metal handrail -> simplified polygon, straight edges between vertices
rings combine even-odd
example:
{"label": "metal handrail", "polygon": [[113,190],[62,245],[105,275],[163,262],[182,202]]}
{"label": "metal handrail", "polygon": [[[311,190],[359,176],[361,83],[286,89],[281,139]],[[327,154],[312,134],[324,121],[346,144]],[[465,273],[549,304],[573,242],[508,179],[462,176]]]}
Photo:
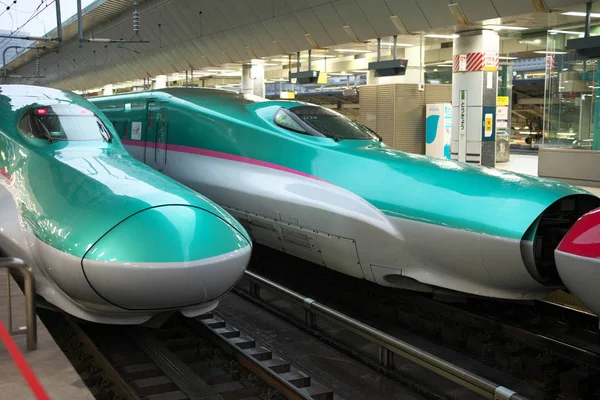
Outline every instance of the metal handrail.
{"label": "metal handrail", "polygon": [[[37,349],[37,323],[36,310],[35,287],[35,278],[30,267],[21,260],[16,258],[0,258],[0,268],[6,268],[7,276],[7,291],[8,325],[8,330],[11,335],[27,334],[27,349],[32,351]],[[12,311],[11,288],[11,276],[10,269],[20,272],[24,279],[24,283],[26,308],[26,329],[13,331],[12,324]]]}
{"label": "metal handrail", "polygon": [[489,399],[498,400],[525,400],[528,399],[507,388],[481,377],[418,348],[374,328],[360,322],[337,311],[260,276],[246,269],[245,277],[251,281],[250,294],[254,297],[260,298],[260,287],[272,291],[304,306],[307,325],[314,325],[314,316],[319,315],[327,320],[347,329],[380,346],[380,362],[386,366],[390,366],[392,353],[412,361],[423,367]]}

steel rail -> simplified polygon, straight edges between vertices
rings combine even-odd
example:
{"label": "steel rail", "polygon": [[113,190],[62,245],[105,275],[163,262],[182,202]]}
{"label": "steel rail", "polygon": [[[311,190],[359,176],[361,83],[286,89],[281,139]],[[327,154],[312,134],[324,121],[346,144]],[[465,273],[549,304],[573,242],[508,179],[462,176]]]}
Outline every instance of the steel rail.
{"label": "steel rail", "polygon": [[450,380],[455,383],[489,399],[498,400],[526,400],[526,398],[507,388],[481,377],[407,343],[347,316],[312,299],[308,298],[252,272],[245,270],[245,276],[251,283],[250,294],[255,297],[260,298],[260,287],[283,296],[287,299],[303,305],[305,310],[306,322],[310,327],[314,325],[315,314],[346,329],[347,329],[380,346],[380,362],[387,366],[391,365],[391,359],[394,354],[410,360],[421,366]]}
{"label": "steel rail", "polygon": [[[7,297],[8,319],[8,330],[11,335],[17,335],[25,333],[27,338],[27,349],[32,351],[37,349],[37,324],[35,290],[35,278],[30,267],[21,260],[16,258],[8,257],[6,258],[0,258],[0,268],[6,268],[7,272]],[[24,277],[24,284],[26,312],[26,331],[21,330],[13,331],[12,324],[12,310],[10,270],[18,271]]]}

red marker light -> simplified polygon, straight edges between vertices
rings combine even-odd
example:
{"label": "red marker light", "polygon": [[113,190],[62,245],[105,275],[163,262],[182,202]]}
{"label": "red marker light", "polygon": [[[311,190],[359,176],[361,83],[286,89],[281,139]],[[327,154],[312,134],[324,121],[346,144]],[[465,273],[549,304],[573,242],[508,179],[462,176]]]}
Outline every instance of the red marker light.
{"label": "red marker light", "polygon": [[39,108],[34,112],[39,115],[43,115],[47,114],[47,110],[43,108]]}

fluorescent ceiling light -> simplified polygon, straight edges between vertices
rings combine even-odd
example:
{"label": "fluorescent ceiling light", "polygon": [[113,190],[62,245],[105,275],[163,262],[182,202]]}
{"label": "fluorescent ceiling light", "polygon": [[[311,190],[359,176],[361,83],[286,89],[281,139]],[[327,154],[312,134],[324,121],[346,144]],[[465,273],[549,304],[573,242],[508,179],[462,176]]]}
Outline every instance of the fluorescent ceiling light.
{"label": "fluorescent ceiling light", "polygon": [[[584,12],[579,12],[572,11],[563,13],[561,14],[563,15],[571,16],[586,17],[586,13]],[[600,18],[600,13],[590,13],[591,17],[596,18]]]}
{"label": "fluorescent ceiling light", "polygon": [[423,36],[429,38],[453,39],[459,37],[459,35],[455,34],[450,35],[434,34],[427,34]]}
{"label": "fluorescent ceiling light", "polygon": [[[413,44],[403,43],[397,43],[397,47],[411,47],[415,46]],[[393,43],[385,42],[381,42],[381,46],[388,46],[392,47],[393,45]],[[372,44],[376,44],[376,41],[375,43]]]}
{"label": "fluorescent ceiling light", "polygon": [[370,50],[358,49],[335,49],[335,51],[345,53],[367,53],[371,52]]}
{"label": "fluorescent ceiling light", "polygon": [[450,64],[439,64],[435,66],[440,67],[446,67],[450,68],[454,66]]}
{"label": "fluorescent ceiling light", "polygon": [[[317,54],[313,54],[312,53],[311,58],[336,58],[336,56],[332,55],[325,55]],[[303,55],[299,58],[304,59],[308,59],[308,55]]]}
{"label": "fluorescent ceiling light", "polygon": [[349,76],[353,75],[352,73],[342,72],[329,72],[328,75],[337,76]]}
{"label": "fluorescent ceiling light", "polygon": [[484,25],[484,28],[487,28],[495,30],[513,30],[518,31],[530,29],[526,27],[511,26],[505,25]]}
{"label": "fluorescent ceiling light", "polygon": [[548,32],[553,35],[561,33],[560,34],[578,35],[583,36],[584,34],[583,32],[571,31],[553,30],[549,30]]}
{"label": "fluorescent ceiling light", "polygon": [[540,54],[555,55],[559,55],[568,54],[568,52],[564,51],[536,51],[533,53]]}
{"label": "fluorescent ceiling light", "polygon": [[497,57],[501,60],[514,60],[519,59],[518,57],[502,56]]}

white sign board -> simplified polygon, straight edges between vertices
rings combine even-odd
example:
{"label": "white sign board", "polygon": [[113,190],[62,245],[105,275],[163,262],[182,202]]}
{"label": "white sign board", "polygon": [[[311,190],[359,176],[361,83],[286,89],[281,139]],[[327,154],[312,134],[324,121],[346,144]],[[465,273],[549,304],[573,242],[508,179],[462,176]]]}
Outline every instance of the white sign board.
{"label": "white sign board", "polygon": [[142,123],[140,122],[132,122],[131,133],[131,139],[134,140],[141,140],[141,135]]}
{"label": "white sign board", "polygon": [[466,54],[462,54],[460,55],[459,56],[459,71],[463,72],[467,70],[467,56]]}
{"label": "white sign board", "polygon": [[458,161],[462,162],[466,162],[467,135],[467,124],[468,102],[467,90],[461,90],[459,94],[459,103],[458,138]]}
{"label": "white sign board", "polygon": [[497,111],[496,116],[497,120],[508,120],[508,106],[498,106],[496,110]]}

